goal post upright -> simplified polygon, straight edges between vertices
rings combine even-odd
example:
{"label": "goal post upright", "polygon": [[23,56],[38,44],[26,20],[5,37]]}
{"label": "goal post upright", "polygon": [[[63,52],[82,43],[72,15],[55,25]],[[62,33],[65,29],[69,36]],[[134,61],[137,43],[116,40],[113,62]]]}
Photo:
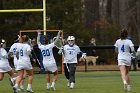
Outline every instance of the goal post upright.
{"label": "goal post upright", "polygon": [[[61,37],[63,38],[64,37],[64,33],[63,30],[44,30],[46,31],[42,30],[20,30],[19,33],[20,36],[22,36],[22,33],[29,33],[27,32],[31,33],[40,32],[46,32],[44,33],[51,32],[55,32],[62,31]],[[62,54],[62,58],[61,71],[62,75],[64,72],[64,63],[63,65],[64,61],[64,56]],[[46,35],[46,34],[45,33],[45,35]]]}
{"label": "goal post upright", "polygon": [[44,35],[46,35],[46,0],[43,0],[43,25]]}

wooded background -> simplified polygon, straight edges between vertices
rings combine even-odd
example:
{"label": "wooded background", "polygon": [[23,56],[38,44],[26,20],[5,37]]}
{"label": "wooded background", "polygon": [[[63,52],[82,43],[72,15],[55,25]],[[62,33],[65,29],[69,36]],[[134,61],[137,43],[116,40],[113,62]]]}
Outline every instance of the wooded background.
{"label": "wooded background", "polygon": [[[80,46],[86,46],[90,43],[89,42],[92,37],[96,39],[96,44],[99,45],[114,45],[114,43],[118,37],[119,35],[120,29],[124,28],[124,27],[129,29],[129,37],[131,37],[135,45],[139,45],[140,41],[140,0],[46,0],[47,18],[46,17],[47,25],[47,29],[60,29],[64,31],[64,38],[65,38],[69,35],[74,35],[76,38],[76,43]],[[42,12],[31,13],[27,12],[29,13],[0,13],[0,38],[4,38],[8,42],[6,46],[11,46],[14,35],[18,34],[19,29],[20,30],[33,29],[43,29],[43,25]],[[27,9],[38,8],[42,8],[42,0],[0,0],[0,10],[7,9]]]}

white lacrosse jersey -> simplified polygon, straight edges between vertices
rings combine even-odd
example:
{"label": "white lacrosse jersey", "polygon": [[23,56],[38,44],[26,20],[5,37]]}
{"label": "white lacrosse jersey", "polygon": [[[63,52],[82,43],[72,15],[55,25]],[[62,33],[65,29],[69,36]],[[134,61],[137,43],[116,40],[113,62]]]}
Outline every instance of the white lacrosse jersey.
{"label": "white lacrosse jersey", "polygon": [[53,43],[46,45],[38,44],[38,46],[41,51],[43,58],[43,64],[49,64],[56,63],[54,57],[53,52],[52,48],[53,49],[54,46],[55,48],[55,44]]}
{"label": "white lacrosse jersey", "polygon": [[20,43],[14,43],[10,48],[9,52],[12,52],[14,57],[14,65],[16,68],[17,64],[17,60],[16,53],[18,47]]}
{"label": "white lacrosse jersey", "polygon": [[67,44],[68,45],[65,45],[63,49],[64,49],[64,63],[77,63],[77,54],[78,54],[82,51],[80,49],[77,45],[73,45],[72,47]]}
{"label": "white lacrosse jersey", "polygon": [[[8,57],[7,51],[3,48],[0,48],[0,72],[7,72],[11,70],[12,70],[12,69],[9,64]],[[7,55],[7,58],[4,58],[6,57]],[[5,57],[3,57],[4,55]]]}
{"label": "white lacrosse jersey", "polygon": [[32,67],[29,55],[28,56],[28,51],[32,52],[31,51],[31,46],[29,44],[25,43],[20,43],[18,46],[17,50],[19,53],[19,57],[17,66],[16,70],[20,70],[23,69],[28,70],[32,69]]}
{"label": "white lacrosse jersey", "polygon": [[131,61],[131,58],[132,56],[130,52],[130,47],[133,47],[134,45],[131,40],[125,39],[124,40],[118,39],[115,44],[114,46],[118,48],[118,60],[124,60]]}

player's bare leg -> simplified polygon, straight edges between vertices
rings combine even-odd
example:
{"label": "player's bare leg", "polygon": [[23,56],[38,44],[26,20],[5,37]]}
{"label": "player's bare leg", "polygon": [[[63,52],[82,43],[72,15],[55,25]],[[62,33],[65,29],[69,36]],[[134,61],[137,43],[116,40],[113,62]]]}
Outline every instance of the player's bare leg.
{"label": "player's bare leg", "polygon": [[15,85],[13,87],[15,93],[17,93],[18,89],[18,87],[20,83],[23,78],[24,72],[24,70],[20,70],[19,69],[18,74]]}
{"label": "player's bare leg", "polygon": [[26,74],[26,70],[24,70],[24,75],[20,83],[20,89],[17,90],[24,92],[25,91],[24,86],[24,81],[26,77],[27,73]]}
{"label": "player's bare leg", "polygon": [[55,83],[57,79],[57,76],[58,72],[56,71],[52,74],[54,75],[53,78],[52,82],[51,87],[53,90],[57,90],[55,88]]}
{"label": "player's bare leg", "polygon": [[129,67],[125,66],[121,65],[123,66],[120,66],[120,70],[122,79],[124,85],[124,89],[128,91],[132,90],[131,89],[130,83],[129,72]]}
{"label": "player's bare leg", "polygon": [[9,79],[11,83],[11,86],[14,86],[16,79],[14,72],[11,70],[7,72],[9,74],[10,78]]}
{"label": "player's bare leg", "polygon": [[0,81],[2,81],[4,77],[4,73],[0,72]]}
{"label": "player's bare leg", "polygon": [[32,91],[32,87],[33,75],[33,69],[29,70],[26,70],[27,74],[29,75],[28,80],[28,82],[27,91],[31,93],[34,93],[33,89]]}
{"label": "player's bare leg", "polygon": [[50,90],[50,85],[51,87],[50,80],[50,72],[48,71],[46,75],[47,87],[46,86],[47,90]]}

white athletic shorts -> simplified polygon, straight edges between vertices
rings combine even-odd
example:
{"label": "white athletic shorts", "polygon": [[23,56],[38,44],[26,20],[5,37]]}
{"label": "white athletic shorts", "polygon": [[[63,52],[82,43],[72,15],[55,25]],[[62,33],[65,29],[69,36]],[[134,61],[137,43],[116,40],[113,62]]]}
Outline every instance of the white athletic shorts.
{"label": "white athletic shorts", "polygon": [[0,64],[0,72],[7,72],[12,70],[12,69],[9,64],[10,63],[8,63],[4,65]]}
{"label": "white athletic shorts", "polygon": [[131,60],[129,60],[119,59],[118,62],[119,67],[120,65],[131,66]]}
{"label": "white athletic shorts", "polygon": [[56,63],[46,64],[48,63],[43,63],[45,70],[48,71],[55,72],[57,69]]}
{"label": "white athletic shorts", "polygon": [[30,61],[27,62],[26,60],[26,62],[22,60],[18,60],[18,61],[17,65],[16,70],[20,70],[24,69],[25,70],[29,70],[33,69],[33,68]]}

